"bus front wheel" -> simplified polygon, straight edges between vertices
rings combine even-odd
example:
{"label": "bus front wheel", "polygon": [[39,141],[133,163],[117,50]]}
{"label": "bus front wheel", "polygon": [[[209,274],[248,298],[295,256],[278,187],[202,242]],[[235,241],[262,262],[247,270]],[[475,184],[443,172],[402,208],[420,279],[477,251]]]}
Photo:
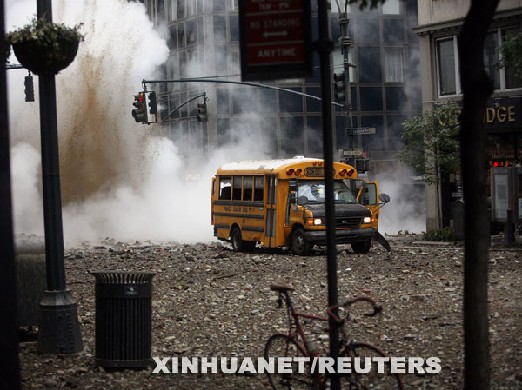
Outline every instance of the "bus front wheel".
{"label": "bus front wheel", "polygon": [[305,256],[310,255],[313,247],[313,244],[307,241],[304,233],[304,229],[298,228],[292,233],[291,240],[291,251],[297,255]]}
{"label": "bus front wheel", "polygon": [[371,239],[367,241],[355,242],[351,244],[352,250],[357,254],[364,254],[369,252],[371,248]]}

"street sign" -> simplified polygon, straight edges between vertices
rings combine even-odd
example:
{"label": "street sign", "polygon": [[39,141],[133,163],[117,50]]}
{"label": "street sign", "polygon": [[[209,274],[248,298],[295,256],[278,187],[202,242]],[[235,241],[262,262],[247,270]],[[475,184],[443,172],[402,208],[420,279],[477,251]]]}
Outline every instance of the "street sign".
{"label": "street sign", "polygon": [[[363,127],[361,128],[355,128],[351,129],[352,130],[354,135],[367,135],[376,134],[376,128],[370,127]],[[347,129],[347,131],[351,130],[349,129]]]}
{"label": "street sign", "polygon": [[310,2],[305,0],[245,0],[239,2],[240,39],[242,80],[273,80],[283,78],[290,78],[309,76],[311,72],[311,35]]}
{"label": "street sign", "polygon": [[353,150],[343,149],[342,153],[344,157],[353,156],[354,156],[358,157],[363,155],[364,153],[365,152],[361,149],[357,149]]}

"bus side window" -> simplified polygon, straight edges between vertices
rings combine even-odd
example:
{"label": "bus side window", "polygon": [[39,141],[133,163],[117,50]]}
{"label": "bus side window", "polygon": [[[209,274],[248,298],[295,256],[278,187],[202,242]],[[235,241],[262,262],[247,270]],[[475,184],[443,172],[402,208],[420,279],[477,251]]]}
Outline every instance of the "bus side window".
{"label": "bus side window", "polygon": [[234,176],[233,179],[233,185],[232,196],[232,200],[241,200],[242,184],[242,176]]}
{"label": "bus side window", "polygon": [[226,200],[230,200],[231,198],[231,178],[229,177],[220,177],[219,185],[220,187],[220,194],[219,199]]}
{"label": "bus side window", "polygon": [[243,182],[243,201],[251,201],[252,199],[252,176],[245,176]]}
{"label": "bus side window", "polygon": [[254,201],[263,201],[264,199],[264,176],[255,176],[254,179]]}

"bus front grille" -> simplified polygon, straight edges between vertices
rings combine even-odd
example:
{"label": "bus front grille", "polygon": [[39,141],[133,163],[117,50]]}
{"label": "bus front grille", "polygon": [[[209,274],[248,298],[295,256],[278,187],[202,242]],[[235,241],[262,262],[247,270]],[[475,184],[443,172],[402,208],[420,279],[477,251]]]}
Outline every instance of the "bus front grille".
{"label": "bus front grille", "polygon": [[339,228],[347,228],[358,227],[360,224],[361,218],[359,217],[337,217],[336,220],[336,227]]}

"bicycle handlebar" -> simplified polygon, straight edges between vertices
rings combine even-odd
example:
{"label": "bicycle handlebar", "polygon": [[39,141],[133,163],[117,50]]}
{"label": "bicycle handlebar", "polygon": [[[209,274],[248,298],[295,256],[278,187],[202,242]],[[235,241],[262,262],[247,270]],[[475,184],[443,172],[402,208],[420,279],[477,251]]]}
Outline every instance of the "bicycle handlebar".
{"label": "bicycle handlebar", "polygon": [[370,303],[373,309],[373,313],[366,313],[363,315],[370,317],[380,314],[383,310],[382,306],[377,304],[372,298],[365,296],[359,296],[348,300],[341,304],[341,305],[329,307],[327,310],[328,315],[336,321],[336,322],[341,323],[345,320],[339,318],[333,311],[341,307],[348,307],[357,302],[366,302]]}

